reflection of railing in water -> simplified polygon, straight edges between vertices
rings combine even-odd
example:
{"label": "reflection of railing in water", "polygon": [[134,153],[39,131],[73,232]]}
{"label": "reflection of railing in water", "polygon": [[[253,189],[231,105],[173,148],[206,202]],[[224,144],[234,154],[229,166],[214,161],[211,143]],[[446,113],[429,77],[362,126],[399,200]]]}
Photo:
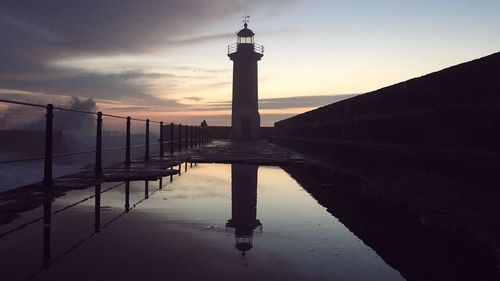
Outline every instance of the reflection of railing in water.
{"label": "reflection of railing in water", "polygon": [[[159,179],[159,188],[149,193],[149,181],[144,181],[144,197],[131,205],[130,204],[130,181],[123,182],[101,191],[101,185],[99,184],[94,187],[94,195],[86,197],[86,198],[56,211],[51,213],[52,203],[52,197],[49,190],[44,191],[44,196],[43,217],[37,220],[43,219],[43,244],[42,267],[30,275],[24,280],[30,280],[46,269],[69,254],[77,248],[105,229],[110,225],[134,209],[154,194],[163,189],[163,180]],[[52,215],[56,214],[91,199],[91,198],[95,198],[94,209],[94,231],[80,240],[62,253],[54,257],[51,257],[51,231]],[[101,226],[101,217],[100,213],[101,205],[101,194],[125,184],[125,198],[124,211],[112,218]],[[187,170],[187,161],[185,164]]]}
{"label": "reflection of railing in water", "polygon": [[[8,164],[40,160],[44,160],[44,171],[43,182],[44,186],[51,186],[53,183],[53,159],[56,158],[95,153],[94,171],[97,176],[103,173],[102,160],[102,153],[112,151],[125,150],[125,164],[130,165],[131,161],[131,149],[134,148],[144,147],[144,159],[149,160],[151,156],[150,149],[150,145],[159,145],[159,156],[163,157],[165,153],[165,144],[170,144],[170,154],[173,155],[175,151],[175,144],[177,144],[177,151],[187,150],[190,147],[195,147],[210,142],[210,137],[207,128],[170,123],[170,125],[164,125],[164,121],[156,121],[148,119],[142,119],[102,113],[55,106],[51,104],[44,105],[10,100],[0,99],[0,103],[3,103],[41,108],[46,108],[45,139],[45,155],[38,157],[32,157],[21,159],[13,159],[0,161],[0,164]],[[53,128],[54,110],[70,112],[80,114],[88,114],[96,116],[96,149],[69,153],[53,154]],[[102,148],[102,131],[103,117],[115,118],[126,120],[126,147]],[[145,122],[145,143],[137,145],[131,145],[130,139],[131,121],[136,121]],[[150,144],[150,123],[155,123],[160,125],[160,137],[157,143]],[[164,128],[170,127],[170,140],[164,140]],[[179,127],[177,137],[174,133],[174,126]]]}
{"label": "reflection of railing in water", "polygon": [[[5,232],[1,233],[0,234],[0,238],[4,238],[3,237],[8,235],[25,228],[28,226],[38,222],[43,219],[43,217],[39,217],[37,218],[32,220],[28,222],[22,224],[15,228]],[[62,212],[86,201],[95,197],[95,195],[91,195],[81,200],[64,207],[51,213],[51,215],[54,215]],[[116,185],[115,185],[104,190],[100,193],[104,193],[111,190],[116,188],[123,184],[124,183],[120,183]]]}

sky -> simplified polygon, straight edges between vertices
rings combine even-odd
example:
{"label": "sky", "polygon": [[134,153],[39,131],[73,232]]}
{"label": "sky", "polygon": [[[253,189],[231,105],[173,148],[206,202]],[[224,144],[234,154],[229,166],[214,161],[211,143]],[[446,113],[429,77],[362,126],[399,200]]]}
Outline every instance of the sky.
{"label": "sky", "polygon": [[[230,125],[232,63],[227,56],[227,46],[236,42],[236,32],[243,27],[242,16],[250,15],[249,27],[256,33],[254,41],[265,46],[264,56],[259,63],[259,103],[262,126],[270,126],[276,121],[334,102],[500,51],[500,1],[418,0],[342,1],[300,0],[252,1],[230,0],[48,0],[42,1],[0,0],[0,98],[41,103],[53,102],[62,105],[77,98],[94,100],[98,109],[106,113],[165,121],[198,124],[205,118],[210,125]],[[0,116],[8,108],[0,103]]]}

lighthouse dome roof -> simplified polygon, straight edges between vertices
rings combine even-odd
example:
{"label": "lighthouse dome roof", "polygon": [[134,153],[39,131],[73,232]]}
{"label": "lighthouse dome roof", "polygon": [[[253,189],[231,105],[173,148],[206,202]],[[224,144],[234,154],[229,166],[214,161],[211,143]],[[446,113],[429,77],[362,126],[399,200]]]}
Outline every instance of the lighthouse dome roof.
{"label": "lighthouse dome roof", "polygon": [[244,25],[244,28],[240,30],[237,34],[238,37],[252,37],[256,34],[250,29],[248,29],[246,22]]}

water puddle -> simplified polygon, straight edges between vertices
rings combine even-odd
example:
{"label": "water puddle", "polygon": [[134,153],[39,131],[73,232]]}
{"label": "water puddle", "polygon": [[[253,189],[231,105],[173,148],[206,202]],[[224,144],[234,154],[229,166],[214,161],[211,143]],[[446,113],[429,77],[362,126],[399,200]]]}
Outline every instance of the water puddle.
{"label": "water puddle", "polygon": [[75,190],[53,200],[46,199],[41,207],[24,213],[12,223],[0,226],[0,264],[0,276],[5,280],[155,280],[161,279],[182,280],[403,280],[401,274],[390,266],[374,251],[348,229],[282,168],[238,164],[208,164],[184,165],[182,176],[166,177],[160,181],[108,183],[83,190]]}

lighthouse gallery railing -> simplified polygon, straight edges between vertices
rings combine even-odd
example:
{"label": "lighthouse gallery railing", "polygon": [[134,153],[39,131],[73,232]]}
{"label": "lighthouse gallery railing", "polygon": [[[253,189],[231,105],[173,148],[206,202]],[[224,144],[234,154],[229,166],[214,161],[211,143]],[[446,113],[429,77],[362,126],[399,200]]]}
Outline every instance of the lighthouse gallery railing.
{"label": "lighthouse gallery railing", "polygon": [[[237,52],[239,43],[238,45],[237,43],[229,45],[228,46],[228,54],[231,54]],[[264,46],[259,44],[253,44],[254,48],[254,51],[258,53],[263,55],[264,53]]]}

